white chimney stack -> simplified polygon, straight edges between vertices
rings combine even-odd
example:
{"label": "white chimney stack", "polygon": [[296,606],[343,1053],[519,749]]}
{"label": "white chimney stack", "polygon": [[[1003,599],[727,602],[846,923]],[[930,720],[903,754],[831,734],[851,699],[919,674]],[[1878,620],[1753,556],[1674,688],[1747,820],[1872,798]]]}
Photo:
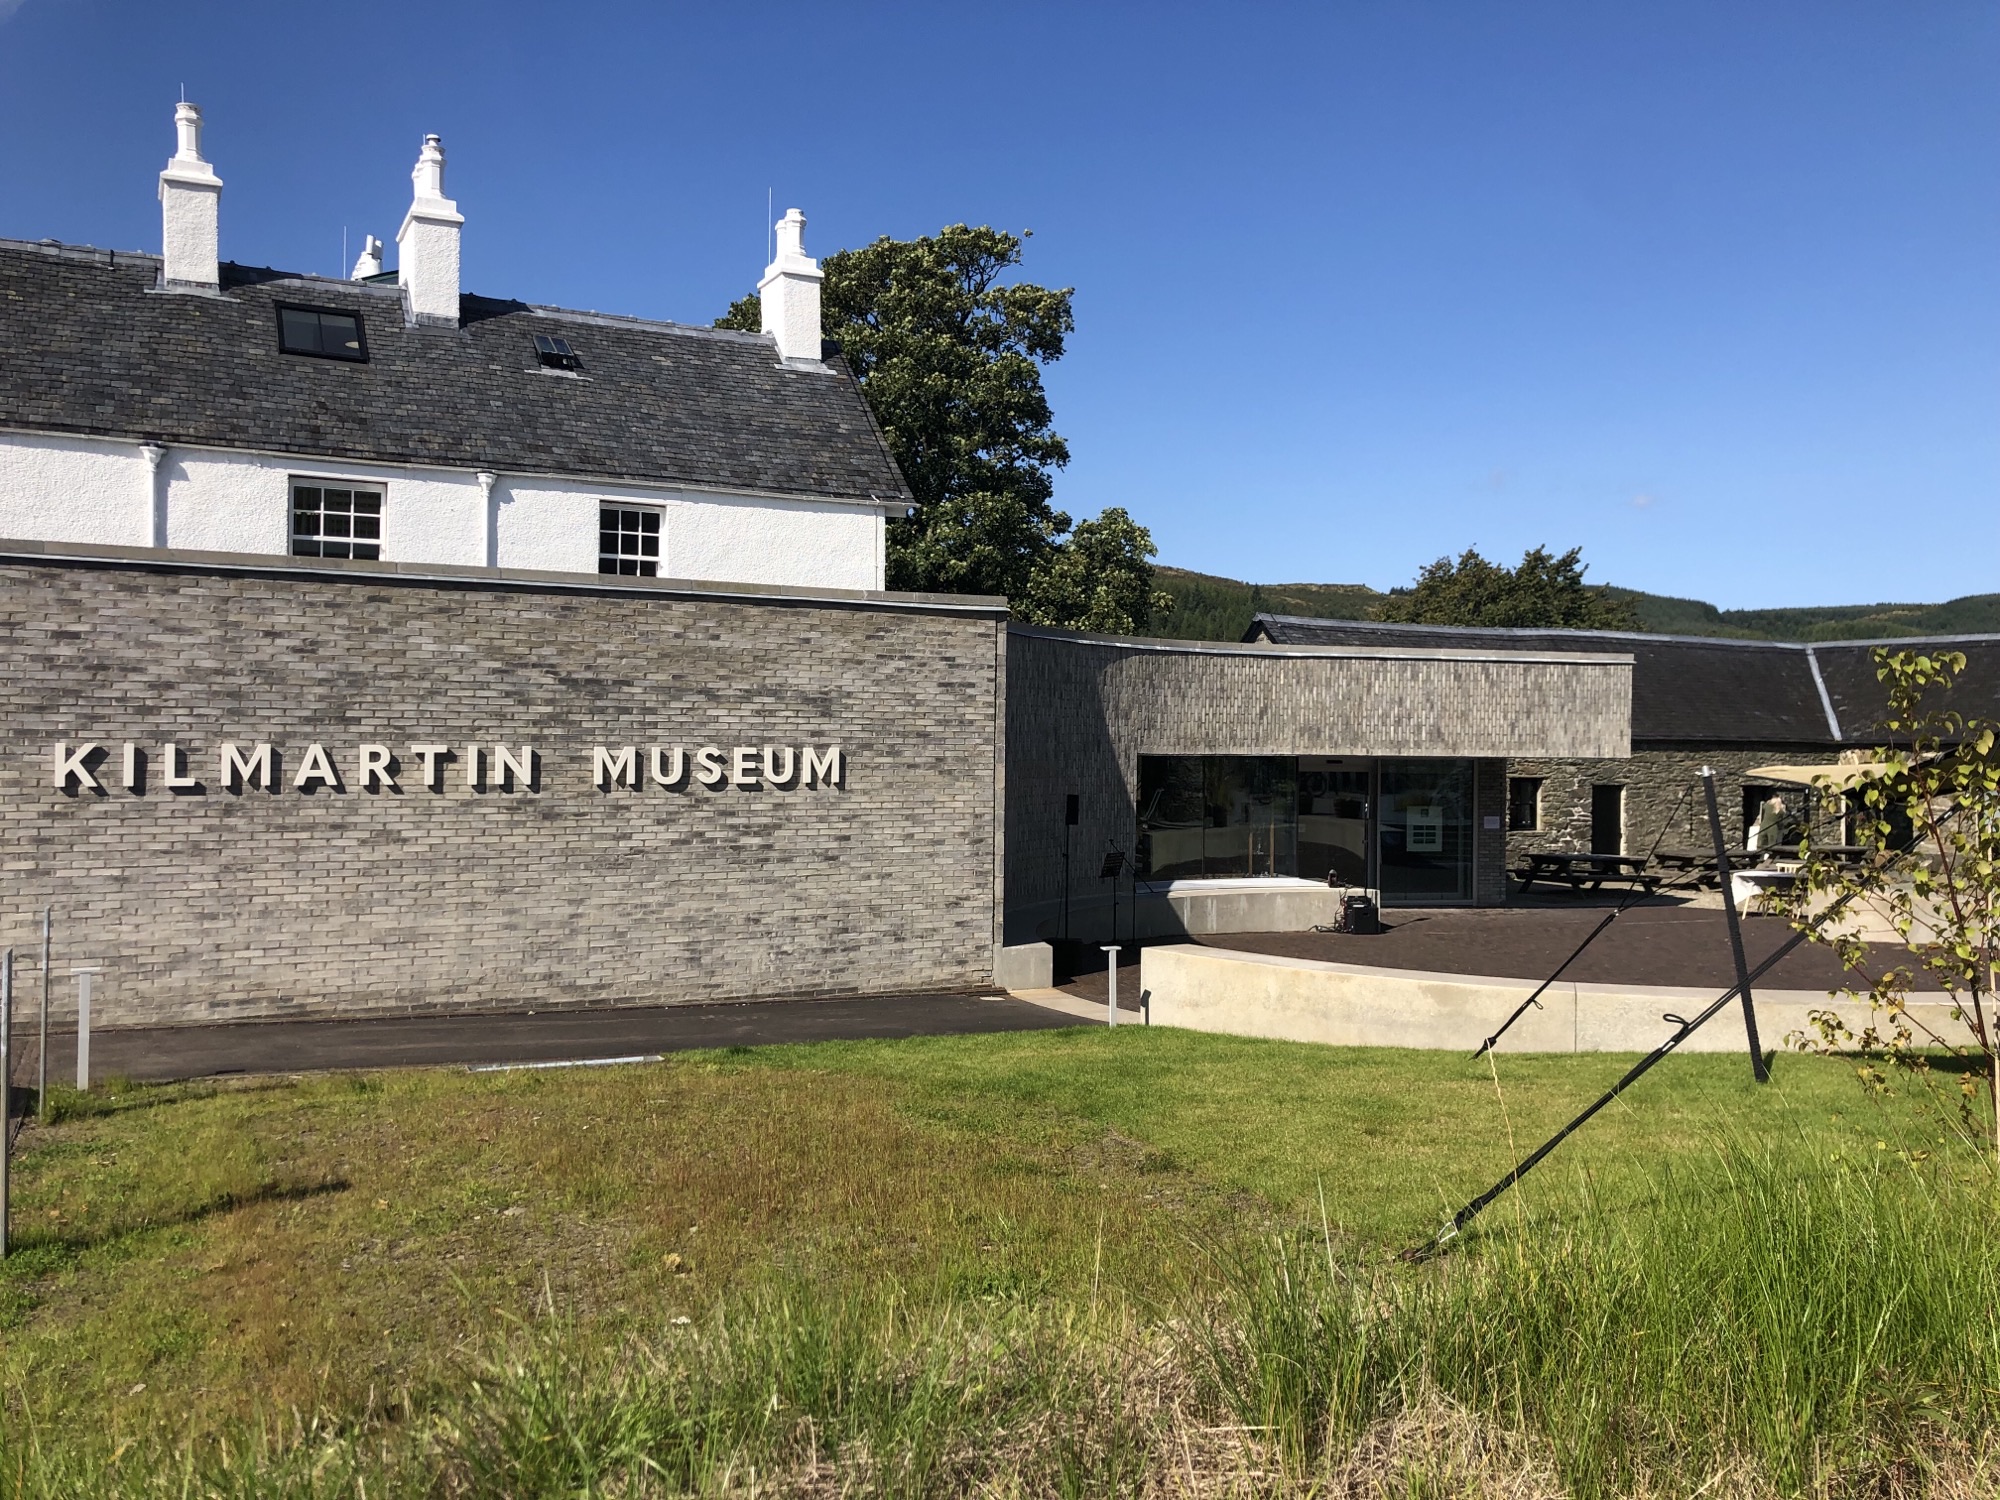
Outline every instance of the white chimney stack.
{"label": "white chimney stack", "polygon": [[759,285],[763,333],[775,336],[781,360],[821,360],[821,289],[823,275],[815,260],[804,254],[802,240],[805,218],[799,209],[793,207],[776,226],[776,254]]}
{"label": "white chimney stack", "polygon": [[159,191],[163,217],[163,250],[162,283],[165,288],[215,292],[219,287],[219,198],[222,182],[200,151],[202,116],[196,105],[183,101],[176,106],[177,149],[160,176]]}
{"label": "white chimney stack", "polygon": [[444,156],[439,135],[426,135],[413,173],[414,199],[398,233],[399,256],[398,279],[411,322],[458,326],[460,281],[460,235],[464,220],[455,203],[444,196],[443,178]]}
{"label": "white chimney stack", "polygon": [[355,263],[350,278],[359,281],[382,274],[384,267],[382,252],[384,242],[372,235],[365,235],[363,249]]}

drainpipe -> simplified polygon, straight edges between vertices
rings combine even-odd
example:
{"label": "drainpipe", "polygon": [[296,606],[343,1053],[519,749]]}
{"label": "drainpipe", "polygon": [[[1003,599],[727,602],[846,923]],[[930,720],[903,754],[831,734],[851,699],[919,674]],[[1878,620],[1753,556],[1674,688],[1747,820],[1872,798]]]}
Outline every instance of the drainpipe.
{"label": "drainpipe", "polygon": [[476,477],[481,489],[486,529],[486,566],[498,567],[497,505],[493,497],[499,475],[493,471],[478,471]]}
{"label": "drainpipe", "polygon": [[140,452],[147,465],[147,499],[151,538],[150,545],[155,548],[165,548],[168,544],[168,521],[165,502],[160,489],[159,476],[166,449],[158,444],[146,443],[140,445]]}

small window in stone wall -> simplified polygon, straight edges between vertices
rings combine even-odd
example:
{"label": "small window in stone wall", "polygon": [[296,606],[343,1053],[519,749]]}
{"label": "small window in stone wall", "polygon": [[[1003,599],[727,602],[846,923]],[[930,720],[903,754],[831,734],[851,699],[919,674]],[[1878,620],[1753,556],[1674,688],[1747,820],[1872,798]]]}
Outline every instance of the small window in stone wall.
{"label": "small window in stone wall", "polygon": [[662,514],[659,510],[604,505],[600,513],[600,573],[657,578],[661,548]]}
{"label": "small window in stone wall", "polygon": [[293,482],[292,491],[291,555],[380,560],[383,493],[373,490],[314,482]]}
{"label": "small window in stone wall", "polygon": [[1508,827],[1510,831],[1538,831],[1541,826],[1541,802],[1542,778],[1528,777],[1510,777],[1508,781]]}

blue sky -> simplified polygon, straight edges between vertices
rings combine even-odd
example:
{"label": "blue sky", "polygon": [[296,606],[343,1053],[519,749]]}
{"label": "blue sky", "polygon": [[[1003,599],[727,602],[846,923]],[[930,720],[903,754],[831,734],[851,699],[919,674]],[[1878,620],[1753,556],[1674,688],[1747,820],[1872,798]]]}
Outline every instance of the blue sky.
{"label": "blue sky", "polygon": [[305,4],[0,0],[0,235],[157,249],[156,175],[172,147],[171,106],[181,85],[206,111],[228,259],[331,273],[364,232],[393,237],[422,133],[444,134],[470,291],[704,323],[754,283],[765,257],[765,193],[807,212],[813,253],[961,221],[1032,229],[1027,277],[1076,288],[1077,333],[1048,384],[1074,455],[1057,497],[1074,515],[1122,504],[1154,531],[1163,562],[1263,581],[1406,582],[1428,559],[1472,545],[1508,561],[1529,545],[1582,546],[1593,578],[1735,606],[1934,599],[2000,588],[2000,12],[1988,3],[1403,0],[1306,6],[913,5]]}

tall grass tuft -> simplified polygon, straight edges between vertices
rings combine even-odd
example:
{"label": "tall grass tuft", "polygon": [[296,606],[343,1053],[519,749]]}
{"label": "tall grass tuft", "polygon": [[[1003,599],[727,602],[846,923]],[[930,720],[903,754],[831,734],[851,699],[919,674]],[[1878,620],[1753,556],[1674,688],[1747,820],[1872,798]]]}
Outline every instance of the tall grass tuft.
{"label": "tall grass tuft", "polygon": [[1839,1476],[1921,1461],[1936,1438],[1979,1447],[1993,1439],[2000,1380],[2000,1239],[1988,1177],[1899,1162],[1815,1162],[1782,1150],[1730,1145],[1703,1179],[1662,1176],[1650,1208],[1618,1218],[1599,1213],[1561,1224],[1503,1223],[1449,1260],[1417,1271],[1379,1267],[1359,1285],[1331,1259],[1276,1246],[1233,1278],[1231,1333],[1207,1341],[1214,1388],[1242,1423],[1267,1427],[1292,1463],[1323,1461],[1371,1421],[1435,1397],[1546,1440],[1566,1489],[1581,1497],[1681,1487],[1676,1476],[1752,1470],[1778,1494],[1818,1492]]}

